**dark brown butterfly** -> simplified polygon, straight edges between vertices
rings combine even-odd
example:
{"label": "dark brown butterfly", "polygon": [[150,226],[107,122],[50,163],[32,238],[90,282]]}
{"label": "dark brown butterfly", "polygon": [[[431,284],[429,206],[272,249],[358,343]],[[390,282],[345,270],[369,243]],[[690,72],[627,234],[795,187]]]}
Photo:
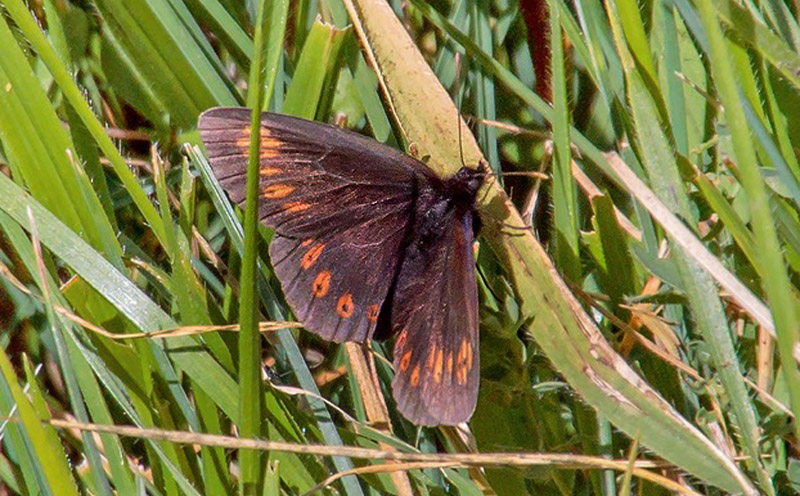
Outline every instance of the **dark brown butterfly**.
{"label": "dark brown butterfly", "polygon": [[[424,163],[375,141],[334,126],[273,113],[261,114],[260,179],[260,219],[277,232],[270,248],[271,261],[293,311],[309,330],[332,342],[358,341],[395,335],[393,391],[398,410],[412,422],[422,425],[455,424],[468,420],[476,405],[479,379],[478,338],[478,304],[472,245],[478,224],[475,200],[485,174],[463,166],[452,178],[441,180]],[[201,115],[198,126],[216,177],[234,202],[244,203],[250,131],[250,110],[245,108],[214,108]]]}

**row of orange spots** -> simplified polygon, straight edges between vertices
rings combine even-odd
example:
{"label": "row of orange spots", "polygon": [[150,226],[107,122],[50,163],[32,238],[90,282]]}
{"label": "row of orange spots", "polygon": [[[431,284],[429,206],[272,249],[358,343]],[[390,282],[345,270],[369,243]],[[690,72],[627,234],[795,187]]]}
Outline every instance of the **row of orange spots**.
{"label": "row of orange spots", "polygon": [[324,243],[318,243],[308,250],[303,257],[301,261],[301,266],[305,271],[315,264],[324,249],[325,245]]}
{"label": "row of orange spots", "polygon": [[[281,140],[271,137],[269,130],[261,126],[260,131],[260,148],[259,152],[260,158],[273,158],[280,154],[280,150]],[[243,150],[244,155],[249,155],[249,151],[251,131],[251,127],[247,126],[242,128],[241,135],[236,141],[236,145]]]}
{"label": "row of orange spots", "polygon": [[264,198],[273,199],[283,198],[289,195],[294,191],[295,187],[289,185],[283,184],[275,184],[267,186],[262,189],[262,194]]}
{"label": "row of orange spots", "polygon": [[[331,275],[329,271],[321,271],[317,275],[312,284],[312,294],[318,298],[324,297],[328,292],[330,288]],[[338,298],[336,310],[339,316],[343,318],[350,318],[353,314],[355,310],[352,294],[347,293]],[[301,262],[302,269],[308,269],[315,263],[324,248],[325,244],[319,243],[310,249],[304,256]],[[367,319],[374,322],[378,319],[379,307],[376,303],[367,308]],[[306,246],[314,241],[310,239],[301,243],[301,246]]]}
{"label": "row of orange spots", "polygon": [[472,360],[473,356],[472,347],[468,337],[463,340],[457,356],[456,369],[456,377],[459,384],[466,384],[468,373],[472,366]]}

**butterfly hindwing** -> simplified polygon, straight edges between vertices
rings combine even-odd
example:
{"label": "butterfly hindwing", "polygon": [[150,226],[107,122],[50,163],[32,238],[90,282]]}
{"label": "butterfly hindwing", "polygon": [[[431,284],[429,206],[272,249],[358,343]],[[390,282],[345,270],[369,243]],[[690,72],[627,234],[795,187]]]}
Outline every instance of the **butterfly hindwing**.
{"label": "butterfly hindwing", "polygon": [[394,369],[393,391],[398,410],[406,417],[420,425],[456,424],[467,420],[475,409],[479,382],[477,293],[474,271],[472,217],[467,213],[450,222],[445,222],[446,231],[430,245],[410,246],[400,272],[391,306],[393,328],[397,335],[394,351]]}
{"label": "butterfly hindwing", "polygon": [[[441,181],[417,161],[377,142],[333,126],[277,114],[263,113],[261,124],[260,175],[260,220],[276,229],[276,236],[270,248],[271,259],[288,301],[306,327],[326,339],[335,341],[362,340],[371,336],[375,329],[377,317],[402,258],[402,245],[411,216],[418,182]],[[243,205],[245,199],[246,167],[250,136],[250,110],[241,108],[217,108],[202,114],[198,126],[216,177],[233,201]]]}

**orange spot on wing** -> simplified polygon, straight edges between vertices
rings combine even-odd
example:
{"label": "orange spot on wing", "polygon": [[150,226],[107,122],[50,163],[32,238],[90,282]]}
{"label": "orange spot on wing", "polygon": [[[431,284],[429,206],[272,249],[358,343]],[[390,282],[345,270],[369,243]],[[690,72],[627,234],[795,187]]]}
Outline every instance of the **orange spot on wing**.
{"label": "orange spot on wing", "polygon": [[291,186],[284,184],[276,184],[265,187],[262,191],[262,195],[266,198],[275,199],[279,198],[283,198],[287,196],[293,192],[295,188]]}
{"label": "orange spot on wing", "polygon": [[429,351],[426,366],[428,369],[432,369],[434,365],[436,353],[436,346],[437,345],[433,344]]}
{"label": "orange spot on wing", "polygon": [[457,364],[459,365],[467,363],[467,358],[469,342],[468,342],[467,338],[464,338],[459,349],[457,360]]}
{"label": "orange spot on wing", "polygon": [[419,365],[417,365],[412,372],[410,380],[410,383],[412,387],[416,387],[419,383]]}
{"label": "orange spot on wing", "polygon": [[309,245],[314,241],[313,238],[309,238],[301,242],[301,246],[304,247],[308,246]]}
{"label": "orange spot on wing", "polygon": [[284,211],[294,213],[300,212],[305,210],[309,208],[310,204],[303,202],[288,202],[282,206]]}
{"label": "orange spot on wing", "polygon": [[315,264],[322,252],[325,246],[325,243],[319,243],[308,250],[303,257],[301,262],[301,266],[305,271]]}
{"label": "orange spot on wing", "polygon": [[399,366],[401,371],[405,372],[407,370],[410,363],[411,358],[412,354],[412,351],[409,351],[405,353],[401,359]]}
{"label": "orange spot on wing", "polygon": [[458,352],[456,367],[457,380],[459,384],[464,385],[467,381],[468,373],[472,366],[472,355],[471,344],[467,338],[464,338]]}
{"label": "orange spot on wing", "polygon": [[280,141],[276,140],[272,140],[264,141],[262,139],[260,151],[259,155],[261,159],[271,159],[280,156],[281,153],[280,148]]}
{"label": "orange spot on wing", "polygon": [[267,177],[279,174],[282,172],[282,169],[274,167],[266,166],[262,166],[259,171],[261,176],[263,176]]}
{"label": "orange spot on wing", "polygon": [[322,297],[326,295],[329,289],[330,283],[331,275],[329,271],[323,271],[318,274],[313,283],[312,286],[313,295],[316,297]]}
{"label": "orange spot on wing", "polygon": [[354,311],[354,307],[352,297],[352,295],[348,293],[340,297],[337,304],[337,313],[343,318],[347,318],[351,317]]}
{"label": "orange spot on wing", "polygon": [[407,331],[403,330],[399,335],[396,341],[395,345],[395,349],[399,352],[403,349],[407,336]]}
{"label": "orange spot on wing", "polygon": [[[281,140],[275,138],[271,136],[269,129],[262,127],[260,129],[260,147],[259,154],[260,158],[273,158],[280,155]],[[248,126],[243,128],[240,137],[236,140],[236,145],[243,150],[245,156],[249,155],[251,128]]]}
{"label": "orange spot on wing", "polygon": [[250,138],[251,130],[249,125],[241,130],[240,137],[236,141],[236,146],[242,149],[242,153],[246,156],[250,155],[249,154]]}
{"label": "orange spot on wing", "polygon": [[466,366],[460,365],[459,365],[456,372],[456,376],[458,384],[463,385],[466,383],[467,379],[467,374],[468,370]]}
{"label": "orange spot on wing", "polygon": [[379,314],[379,306],[376,304],[372,304],[374,305],[369,306],[367,310],[367,319],[372,322],[373,322],[377,321]]}
{"label": "orange spot on wing", "polygon": [[433,376],[434,376],[434,381],[438,384],[440,383],[442,378],[443,372],[443,349],[439,349],[436,359],[435,364]]}

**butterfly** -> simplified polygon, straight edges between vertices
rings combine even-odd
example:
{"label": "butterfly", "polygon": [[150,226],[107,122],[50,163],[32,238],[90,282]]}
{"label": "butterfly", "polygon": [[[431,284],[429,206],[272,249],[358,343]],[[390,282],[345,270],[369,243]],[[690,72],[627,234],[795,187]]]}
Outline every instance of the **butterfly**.
{"label": "butterfly", "polygon": [[[476,406],[479,385],[478,302],[472,245],[480,225],[475,203],[486,173],[463,166],[453,177],[441,179],[421,161],[361,135],[335,126],[265,111],[260,118],[260,221],[276,230],[269,250],[272,266],[293,311],[307,329],[329,341],[338,342],[396,337],[393,352],[394,375],[392,386],[398,412],[417,425],[452,425],[469,420]],[[200,115],[198,128],[214,173],[232,201],[244,205],[247,164],[251,129],[249,108],[213,108]]]}

